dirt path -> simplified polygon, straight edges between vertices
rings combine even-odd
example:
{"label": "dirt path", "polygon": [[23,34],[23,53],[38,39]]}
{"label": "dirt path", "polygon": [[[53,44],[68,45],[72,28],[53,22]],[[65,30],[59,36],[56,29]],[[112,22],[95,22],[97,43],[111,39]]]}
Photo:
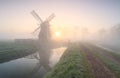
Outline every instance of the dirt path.
{"label": "dirt path", "polygon": [[87,46],[93,50],[100,53],[102,55],[106,57],[112,61],[120,64],[120,59],[115,57],[111,54],[110,53],[110,52],[106,50],[96,46],[91,44],[92,45],[88,44]]}
{"label": "dirt path", "polygon": [[86,58],[91,65],[91,68],[94,74],[95,78],[116,78],[114,74],[106,67],[102,64],[100,60],[95,57],[90,51],[88,48],[81,44],[80,46],[81,50],[86,57]]}

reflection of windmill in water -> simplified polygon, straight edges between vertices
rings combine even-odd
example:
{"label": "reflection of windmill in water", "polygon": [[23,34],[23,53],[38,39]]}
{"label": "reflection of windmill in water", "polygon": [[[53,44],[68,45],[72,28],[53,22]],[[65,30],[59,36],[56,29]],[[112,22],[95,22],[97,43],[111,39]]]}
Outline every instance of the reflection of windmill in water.
{"label": "reflection of windmill in water", "polygon": [[39,40],[38,38],[37,49],[40,57],[39,62],[35,68],[36,69],[32,69],[34,70],[30,73],[32,74],[36,73],[42,65],[48,72],[50,70],[49,61],[50,56],[51,52],[51,46],[50,48],[51,44],[51,38],[50,27],[49,23],[55,16],[56,15],[52,14],[44,21],[41,19],[35,11],[32,11],[31,14],[41,23],[39,27],[36,29],[35,29],[33,33],[34,33],[40,29],[41,29],[38,36]]}

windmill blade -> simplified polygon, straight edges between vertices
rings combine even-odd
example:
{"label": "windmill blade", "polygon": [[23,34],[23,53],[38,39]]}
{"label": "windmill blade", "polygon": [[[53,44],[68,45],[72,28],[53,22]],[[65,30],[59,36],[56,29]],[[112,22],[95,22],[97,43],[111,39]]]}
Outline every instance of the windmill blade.
{"label": "windmill blade", "polygon": [[35,18],[36,19],[40,21],[40,22],[44,22],[42,20],[37,13],[33,10],[31,13]]}
{"label": "windmill blade", "polygon": [[55,14],[53,13],[45,20],[49,22],[50,21],[55,17]]}
{"label": "windmill blade", "polygon": [[40,25],[39,27],[35,29],[32,33],[34,33],[38,30],[40,29]]}

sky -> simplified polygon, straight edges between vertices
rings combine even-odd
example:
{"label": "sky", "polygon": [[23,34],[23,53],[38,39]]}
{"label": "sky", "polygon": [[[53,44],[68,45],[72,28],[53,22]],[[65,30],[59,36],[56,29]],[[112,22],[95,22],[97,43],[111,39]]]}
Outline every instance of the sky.
{"label": "sky", "polygon": [[78,36],[82,28],[87,28],[90,32],[94,32],[98,30],[103,28],[105,29],[109,29],[113,26],[120,23],[120,0],[0,0],[0,39],[7,39],[22,38],[26,38],[35,37],[31,35],[31,32],[35,30],[34,29],[38,27],[39,22],[35,19],[34,18],[30,13],[33,10],[35,10],[42,19],[43,20],[45,20],[51,13],[55,13],[56,17],[50,22],[52,31],[55,32],[61,32],[61,36],[67,38],[73,37],[77,32]]}

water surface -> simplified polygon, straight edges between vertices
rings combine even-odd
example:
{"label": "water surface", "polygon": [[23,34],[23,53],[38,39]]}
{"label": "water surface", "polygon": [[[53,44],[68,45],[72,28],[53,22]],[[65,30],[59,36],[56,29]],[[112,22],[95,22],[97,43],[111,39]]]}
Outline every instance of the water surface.
{"label": "water surface", "polygon": [[[15,59],[17,60],[12,60],[12,61],[0,64],[0,78],[19,78],[26,74],[28,74],[31,70],[32,72],[32,70],[36,65],[38,62],[38,60],[34,58],[31,59],[27,57],[22,57],[24,58]],[[52,50],[52,54],[50,60],[50,64],[48,64],[52,67],[57,63],[62,55],[66,48],[65,47],[61,47],[61,48],[54,49]],[[37,73],[36,71],[36,75],[40,75],[44,74],[45,70],[44,72],[44,68],[41,68]],[[41,77],[39,76],[38,76],[39,78]]]}

